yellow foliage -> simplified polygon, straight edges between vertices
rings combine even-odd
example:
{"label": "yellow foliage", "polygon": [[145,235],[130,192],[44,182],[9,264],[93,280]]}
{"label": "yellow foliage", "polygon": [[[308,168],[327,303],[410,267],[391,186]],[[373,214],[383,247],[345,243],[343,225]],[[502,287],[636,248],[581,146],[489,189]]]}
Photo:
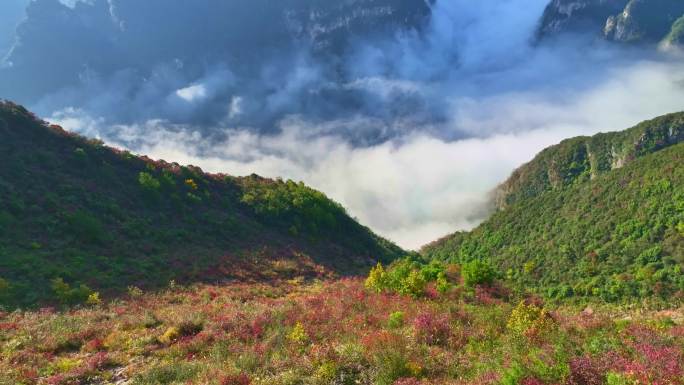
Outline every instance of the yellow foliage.
{"label": "yellow foliage", "polygon": [[513,310],[507,322],[507,327],[510,331],[519,336],[523,336],[532,333],[541,334],[549,332],[556,328],[555,322],[544,309],[532,304],[528,305],[522,300]]}
{"label": "yellow foliage", "polygon": [[319,366],[316,371],[315,376],[318,379],[326,381],[330,381],[330,382],[334,380],[337,374],[337,367],[334,362],[328,361]]}
{"label": "yellow foliage", "polygon": [[103,341],[103,346],[111,351],[122,350],[127,350],[133,344],[133,340],[129,334],[119,331],[115,330],[105,337]]}
{"label": "yellow foliage", "polygon": [[411,361],[406,364],[406,369],[410,372],[411,376],[417,378],[421,376],[423,372],[423,368],[418,363]]}
{"label": "yellow foliage", "polygon": [[180,336],[181,335],[180,330],[176,327],[169,327],[162,336],[159,337],[159,342],[168,345],[172,343],[177,340]]}
{"label": "yellow foliage", "polygon": [[365,287],[370,290],[381,292],[384,288],[387,274],[384,268],[379,261],[376,267],[372,268],[365,282]]}
{"label": "yellow foliage", "polygon": [[301,322],[298,322],[292,330],[288,335],[288,339],[293,342],[297,344],[303,344],[307,342],[309,338],[308,335]]}
{"label": "yellow foliage", "polygon": [[91,305],[98,305],[102,303],[101,299],[100,298],[99,292],[94,292],[89,295],[86,301],[86,304]]}
{"label": "yellow foliage", "polygon": [[198,186],[196,182],[192,179],[186,179],[185,182],[186,186],[187,186],[192,190],[197,190],[198,188]]}
{"label": "yellow foliage", "polygon": [[52,373],[56,374],[67,373],[78,367],[82,364],[81,360],[73,358],[59,358],[53,362],[50,366],[48,370]]}

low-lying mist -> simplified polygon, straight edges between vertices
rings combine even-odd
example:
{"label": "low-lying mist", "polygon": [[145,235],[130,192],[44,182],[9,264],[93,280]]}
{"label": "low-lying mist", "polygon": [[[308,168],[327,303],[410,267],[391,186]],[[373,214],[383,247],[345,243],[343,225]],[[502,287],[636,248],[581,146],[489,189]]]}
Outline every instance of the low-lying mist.
{"label": "low-lying mist", "polygon": [[592,36],[566,36],[542,43],[534,41],[534,33],[547,0],[441,0],[434,5],[429,23],[423,30],[399,31],[388,39],[357,39],[340,60],[326,61],[304,45],[285,54],[265,59],[255,76],[247,78],[229,64],[218,60],[206,64],[200,74],[190,76],[181,62],[160,62],[141,86],[135,68],[121,68],[107,76],[85,71],[80,82],[41,98],[32,108],[67,128],[152,157],[197,165],[205,170],[236,175],[256,174],[302,180],[340,202],[365,225],[407,248],[416,248],[451,232],[476,226],[490,213],[488,192],[541,149],[568,137],[622,129],[649,118],[684,108],[684,66],[677,55],[657,52],[651,48],[625,47],[599,42]]}

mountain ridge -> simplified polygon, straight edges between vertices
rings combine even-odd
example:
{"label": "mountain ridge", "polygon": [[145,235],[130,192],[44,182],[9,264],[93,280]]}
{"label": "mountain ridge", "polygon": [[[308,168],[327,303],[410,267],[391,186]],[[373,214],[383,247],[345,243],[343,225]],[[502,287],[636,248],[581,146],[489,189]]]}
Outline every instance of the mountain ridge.
{"label": "mountain ridge", "polygon": [[152,288],[168,284],[169,280],[187,281],[252,280],[325,276],[363,272],[377,260],[391,260],[406,253],[390,242],[379,237],[347,215],[340,205],[301,183],[263,178],[257,176],[241,177],[205,173],[196,167],[156,161],[104,146],[100,141],[83,138],[37,119],[24,108],[5,101],[0,106],[0,149],[5,158],[0,173],[0,277],[13,287],[10,303],[22,305],[54,300],[50,280],[60,278],[73,285],[85,284],[106,294],[120,293],[132,285]]}
{"label": "mountain ridge", "polygon": [[[487,261],[497,269],[505,281],[523,291],[531,291],[551,299],[592,298],[608,301],[620,301],[651,297],[669,298],[673,301],[684,296],[684,167],[684,143],[681,131],[684,127],[684,113],[675,113],[644,122],[627,131],[594,136],[594,144],[612,144],[611,139],[630,144],[634,158],[617,168],[612,167],[611,159],[603,158],[604,167],[592,177],[587,153],[576,149],[586,149],[587,137],[574,138],[545,150],[533,161],[514,173],[510,186],[531,188],[519,190],[511,189],[504,206],[471,232],[458,232],[426,246],[420,251],[425,258],[461,263],[477,260]],[[557,170],[568,170],[567,179],[559,178],[558,185],[551,188],[545,166],[550,164]],[[665,137],[678,139],[666,146]],[[642,147],[634,146],[639,143],[649,144]],[[658,133],[673,134],[658,137]]]}
{"label": "mountain ridge", "polygon": [[502,209],[521,198],[531,197],[548,190],[568,185],[591,178],[621,167],[637,158],[684,141],[684,113],[679,112],[666,115],[640,123],[627,130],[602,133],[592,136],[584,136],[566,139],[557,145],[551,146],[543,150],[531,161],[516,169],[508,179],[496,188],[493,194],[497,208]]}

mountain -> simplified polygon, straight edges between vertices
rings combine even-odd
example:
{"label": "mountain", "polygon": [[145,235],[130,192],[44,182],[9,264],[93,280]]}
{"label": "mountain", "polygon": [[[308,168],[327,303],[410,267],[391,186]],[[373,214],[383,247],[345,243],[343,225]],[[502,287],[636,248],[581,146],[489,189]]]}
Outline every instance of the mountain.
{"label": "mountain", "polygon": [[501,209],[473,231],[454,234],[425,247],[422,252],[426,257],[459,262],[481,259],[487,260],[517,287],[532,290],[551,298],[578,297],[598,297],[607,301],[654,296],[683,295],[684,288],[684,113],[676,113],[642,123],[626,131],[571,139],[543,151],[534,160],[519,169],[497,190]]}
{"label": "mountain", "polygon": [[131,286],[154,288],[174,280],[179,282],[312,277],[364,272],[376,259],[390,261],[404,253],[400,248],[380,238],[348,216],[343,208],[320,193],[299,183],[261,178],[255,175],[247,177],[208,174],[196,167],[156,161],[104,146],[101,142],[80,137],[40,121],[22,107],[9,102],[0,103],[0,152],[3,157],[0,170],[0,299],[11,305],[29,305],[51,300],[56,279],[62,279],[72,292],[82,284],[106,294],[117,294]]}
{"label": "mountain", "polygon": [[285,57],[303,50],[334,63],[354,39],[372,40],[379,36],[391,36],[400,31],[421,29],[430,16],[429,0],[349,0],[326,3],[318,0],[248,1],[230,0],[226,1],[202,0],[189,2],[181,0],[108,0],[78,1],[72,8],[56,0],[35,0],[28,4],[25,19],[17,30],[17,42],[7,58],[4,70],[0,71],[0,89],[12,90],[11,99],[26,103],[34,103],[47,94],[88,81],[112,76],[140,78],[140,82],[152,81],[152,73],[163,72],[158,76],[168,76],[170,82],[184,80],[173,70],[180,70],[191,82],[213,67],[224,66],[238,79],[272,76],[263,72],[272,60],[279,59],[279,64],[285,64]]}
{"label": "mountain", "polygon": [[676,24],[677,20],[684,16],[684,2],[677,0],[553,0],[546,8],[537,34],[542,38],[568,32],[596,34],[608,40],[626,43],[655,43],[673,41],[669,36],[681,29]]}
{"label": "mountain", "polygon": [[672,114],[644,122],[625,131],[601,134],[591,137],[579,137],[566,140],[558,145],[546,149],[536,156],[534,160],[517,169],[510,177],[494,191],[497,208],[504,208],[520,200],[536,196],[549,190],[560,189],[592,179],[621,167],[639,158],[667,147],[684,141],[684,116],[680,114]]}

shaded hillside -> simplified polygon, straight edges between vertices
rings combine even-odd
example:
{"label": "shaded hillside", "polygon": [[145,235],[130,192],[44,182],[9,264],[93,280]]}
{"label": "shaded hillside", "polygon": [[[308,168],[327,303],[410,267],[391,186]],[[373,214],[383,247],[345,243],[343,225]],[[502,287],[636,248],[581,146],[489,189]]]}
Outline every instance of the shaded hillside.
{"label": "shaded hillside", "polygon": [[[682,115],[670,115],[646,123],[620,134],[604,134],[591,139],[583,138],[573,139],[543,152],[539,157],[549,164],[575,164],[567,174],[561,174],[554,189],[541,188],[547,184],[545,167],[526,169],[532,171],[544,170],[541,178],[516,179],[525,194],[516,195],[507,208],[496,213],[488,220],[470,233],[458,233],[425,247],[422,253],[431,258],[460,262],[481,258],[490,261],[504,277],[523,289],[528,289],[553,298],[576,296],[595,297],[610,301],[638,297],[682,295],[684,290],[684,147],[682,143],[654,152],[656,148],[665,147],[661,137],[653,136],[625,154],[643,154],[619,169],[609,170],[612,162],[623,157],[593,159],[585,155],[577,159],[574,155],[584,153],[564,150],[600,144],[610,150],[615,143],[632,143],[628,138],[646,138],[640,132],[658,132],[646,128],[663,127],[682,119]],[[604,166],[593,168],[599,170],[592,179],[590,163]]]}
{"label": "shaded hillside", "polygon": [[498,187],[495,192],[497,207],[503,208],[520,200],[536,196],[543,192],[583,182],[620,167],[636,159],[674,144],[684,141],[684,113],[675,113],[644,122],[626,131],[599,134],[592,137],[578,137],[566,140],[557,145],[545,149],[532,160],[515,171],[508,180]]}
{"label": "shaded hillside", "polygon": [[0,152],[3,157],[0,168],[0,296],[5,303],[25,305],[54,298],[51,280],[61,277],[70,287],[66,301],[77,300],[79,284],[84,284],[105,294],[120,292],[129,286],[154,287],[171,281],[245,279],[325,275],[332,272],[349,273],[364,271],[372,260],[389,260],[401,255],[402,250],[377,236],[348,216],[341,206],[302,184],[264,179],[256,176],[241,178],[203,173],[200,169],[153,161],[109,148],[96,141],[79,137],[37,120],[21,106],[3,102],[0,106]]}

